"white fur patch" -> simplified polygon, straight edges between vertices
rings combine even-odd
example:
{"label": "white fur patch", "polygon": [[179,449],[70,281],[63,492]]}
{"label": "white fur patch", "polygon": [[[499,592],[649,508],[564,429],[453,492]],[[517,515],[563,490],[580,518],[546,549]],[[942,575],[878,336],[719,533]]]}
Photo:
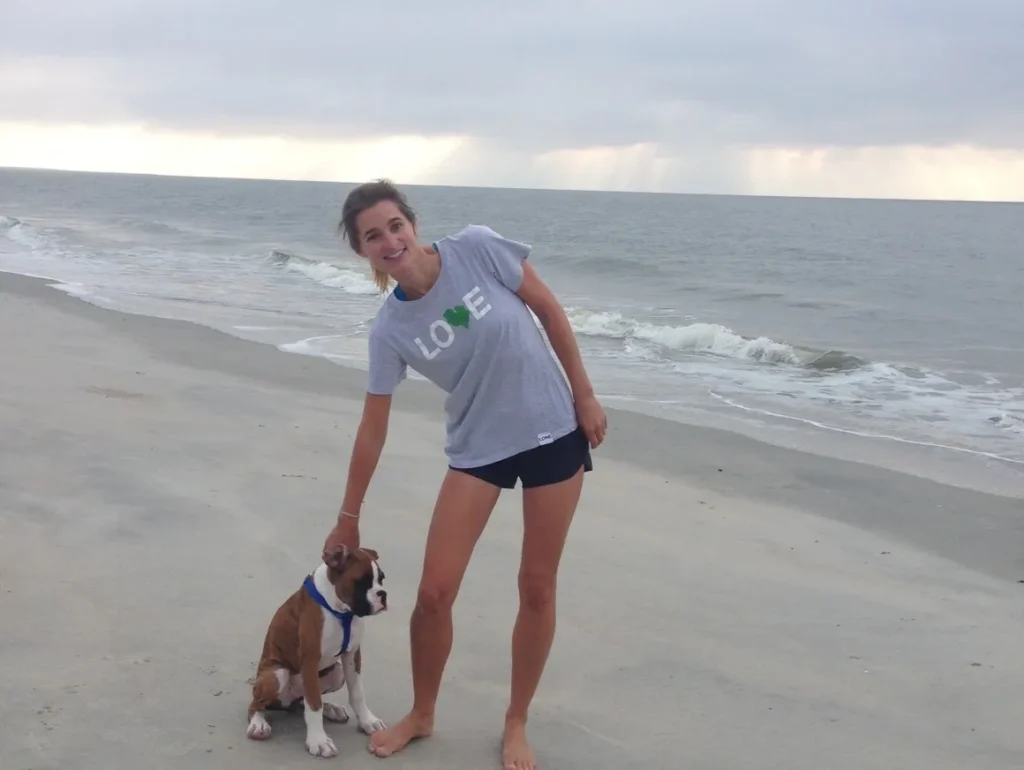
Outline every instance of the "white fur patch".
{"label": "white fur patch", "polygon": [[337,756],[337,749],[333,741],[324,730],[322,710],[313,710],[307,701],[305,705],[304,717],[306,725],[306,743],[309,753],[315,756],[327,758]]}
{"label": "white fur patch", "polygon": [[384,591],[381,579],[381,571],[379,566],[375,560],[370,564],[373,572],[373,580],[370,588],[367,593],[367,600],[373,614],[377,614],[386,610],[386,608],[382,594]]}
{"label": "white fur patch", "polygon": [[265,740],[269,738],[271,734],[271,727],[263,712],[255,712],[252,717],[247,728],[247,736],[252,739],[257,740]]}
{"label": "white fur patch", "polygon": [[[342,625],[338,619],[325,609],[321,608],[323,622],[320,644],[320,659],[317,668],[321,670],[335,663],[340,652],[344,634]],[[314,585],[334,611],[343,613],[350,611],[349,607],[337,597],[334,587],[328,577],[328,567],[323,563],[313,572]],[[352,635],[354,636],[356,617],[352,618]],[[354,640],[350,639],[350,648]]]}

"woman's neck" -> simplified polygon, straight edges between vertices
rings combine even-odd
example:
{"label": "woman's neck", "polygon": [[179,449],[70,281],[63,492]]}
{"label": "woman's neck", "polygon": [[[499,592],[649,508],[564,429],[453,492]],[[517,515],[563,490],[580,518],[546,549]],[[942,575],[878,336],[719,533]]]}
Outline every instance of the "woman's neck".
{"label": "woman's neck", "polygon": [[410,299],[417,299],[425,295],[434,286],[441,271],[440,256],[433,248],[424,248],[422,258],[408,276],[404,276],[400,282],[403,293]]}

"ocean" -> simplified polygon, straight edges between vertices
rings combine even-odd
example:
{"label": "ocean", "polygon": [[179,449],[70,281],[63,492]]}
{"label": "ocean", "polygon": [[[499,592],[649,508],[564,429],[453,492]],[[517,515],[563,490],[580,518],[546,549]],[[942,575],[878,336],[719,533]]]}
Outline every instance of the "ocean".
{"label": "ocean", "polygon": [[[1024,478],[1024,206],[1015,204],[714,196],[408,186],[424,241],[478,222],[535,247],[531,260],[565,305],[596,388],[606,406],[739,432],[776,445],[889,467],[977,488],[1022,494]],[[299,355],[322,356],[340,365],[366,369],[366,329],[381,301],[367,267],[335,232],[341,203],[351,184],[210,179],[0,169],[0,270],[52,279],[55,288],[106,308],[194,322]]]}

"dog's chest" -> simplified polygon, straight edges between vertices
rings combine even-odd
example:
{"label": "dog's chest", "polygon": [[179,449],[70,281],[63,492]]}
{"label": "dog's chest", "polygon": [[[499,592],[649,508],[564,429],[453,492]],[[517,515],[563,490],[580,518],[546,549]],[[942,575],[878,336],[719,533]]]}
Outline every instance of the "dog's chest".
{"label": "dog's chest", "polygon": [[[332,664],[341,652],[345,634],[342,622],[333,615],[325,610],[321,609],[323,617],[323,626],[321,634],[321,654],[319,668],[325,668]],[[352,616],[350,624],[347,652],[354,652],[360,647],[364,631],[363,618],[356,616]]]}

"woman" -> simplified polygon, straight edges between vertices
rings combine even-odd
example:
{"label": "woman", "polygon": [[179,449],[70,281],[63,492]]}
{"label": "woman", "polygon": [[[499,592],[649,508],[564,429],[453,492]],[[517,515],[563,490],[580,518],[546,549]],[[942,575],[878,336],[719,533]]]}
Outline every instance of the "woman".
{"label": "woman", "polygon": [[[417,241],[416,217],[402,193],[386,180],[354,188],[344,202],[341,227],[353,250],[368,260],[382,293],[397,284],[378,312],[369,337],[369,373],[363,413],[354,442],[342,507],[325,546],[340,543],[356,547],[362,502],[384,446],[393,392],[411,366],[447,392],[446,472],[433,512],[411,630],[414,700],[411,711],[399,723],[370,737],[369,751],[386,758],[432,732],[436,699],[452,642],[452,608],[470,557],[502,489],[523,486],[524,539],[519,577],[520,604],[512,641],[511,696],[504,725],[503,760],[506,769],[533,770],[535,759],[526,737],[527,715],[554,637],[556,577],[565,539],[581,493],[584,472],[591,469],[590,449],[603,443],[608,419],[593,392],[564,310],[526,260],[531,248],[480,226],[470,226],[427,247]],[[528,310],[538,317],[565,372],[564,377]]]}

